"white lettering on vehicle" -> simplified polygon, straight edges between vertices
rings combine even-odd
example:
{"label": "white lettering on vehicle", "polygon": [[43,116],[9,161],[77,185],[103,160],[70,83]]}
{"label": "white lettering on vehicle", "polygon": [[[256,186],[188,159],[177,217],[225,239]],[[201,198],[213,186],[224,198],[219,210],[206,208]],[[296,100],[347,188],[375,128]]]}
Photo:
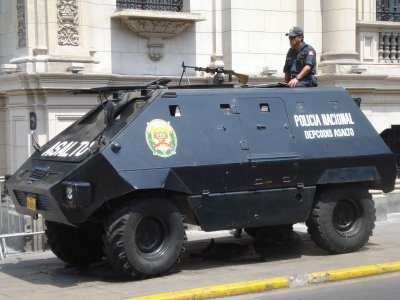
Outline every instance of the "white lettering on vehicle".
{"label": "white lettering on vehicle", "polygon": [[312,129],[304,130],[304,134],[306,139],[319,139],[332,138],[336,137],[338,138],[355,136],[355,130],[350,126],[355,124],[352,117],[351,113],[332,113],[330,114],[314,114],[294,115],[294,120],[296,127],[329,127],[331,128]]}
{"label": "white lettering on vehicle", "polygon": [[310,130],[304,131],[304,132],[306,139],[324,138],[329,138],[333,137],[333,133],[331,129],[326,129],[322,130]]}
{"label": "white lettering on vehicle", "polygon": [[89,141],[61,141],[63,142],[58,142],[41,154],[41,156],[52,157],[78,157],[86,153],[94,143],[94,142],[90,143]]}
{"label": "white lettering on vehicle", "polygon": [[353,121],[350,113],[339,113],[335,114],[321,114],[324,126],[341,125],[354,125],[354,123]]}
{"label": "white lettering on vehicle", "polygon": [[302,127],[317,126],[321,126],[321,122],[319,117],[318,114],[311,114],[309,115],[294,115],[295,122],[297,127],[301,126]]}

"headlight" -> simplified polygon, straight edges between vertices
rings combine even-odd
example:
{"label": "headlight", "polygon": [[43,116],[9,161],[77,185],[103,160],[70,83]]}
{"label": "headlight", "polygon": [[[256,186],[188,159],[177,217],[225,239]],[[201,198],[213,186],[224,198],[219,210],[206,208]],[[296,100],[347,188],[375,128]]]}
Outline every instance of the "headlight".
{"label": "headlight", "polygon": [[63,206],[71,209],[74,208],[82,208],[88,206],[92,204],[91,193],[91,188],[90,183],[86,182],[62,182],[63,190]]}
{"label": "headlight", "polygon": [[68,185],[65,189],[65,198],[69,200],[72,200],[74,195],[73,196],[74,192],[74,186],[72,185]]}

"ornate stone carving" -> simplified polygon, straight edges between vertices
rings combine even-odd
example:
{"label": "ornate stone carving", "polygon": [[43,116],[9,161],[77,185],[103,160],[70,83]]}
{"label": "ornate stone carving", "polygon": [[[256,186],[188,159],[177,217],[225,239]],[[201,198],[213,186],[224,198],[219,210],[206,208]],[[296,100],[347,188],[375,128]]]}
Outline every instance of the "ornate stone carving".
{"label": "ornate stone carving", "polygon": [[26,43],[25,24],[25,0],[17,0],[17,12],[18,32],[18,47],[21,48],[26,47]]}
{"label": "ornate stone carving", "polygon": [[154,61],[159,61],[163,56],[163,49],[164,45],[162,39],[158,38],[150,38],[148,42],[149,52],[149,57]]}
{"label": "ornate stone carving", "polygon": [[176,35],[183,31],[190,24],[182,21],[150,20],[127,20],[126,23],[132,30],[144,36],[155,35],[161,36],[165,38],[171,37]]}
{"label": "ornate stone carving", "polygon": [[74,46],[79,46],[78,16],[78,7],[77,0],[57,0],[57,11],[58,33],[58,44],[63,46],[67,45]]}
{"label": "ornate stone carving", "polygon": [[149,51],[148,53],[150,58],[154,61],[159,61],[163,56],[163,52],[164,44],[162,40],[164,38],[169,38],[174,36],[178,34],[184,30],[190,23],[180,21],[150,20],[138,19],[140,20],[125,20],[126,25],[133,31],[149,39],[148,43]]}
{"label": "ornate stone carving", "polygon": [[163,56],[163,48],[164,46],[163,39],[171,38],[179,34],[187,27],[195,23],[204,19],[201,15],[188,13],[174,12],[146,11],[136,10],[124,10],[115,12],[112,17],[116,19],[119,19],[134,32],[148,39],[149,57],[154,61],[159,61]]}

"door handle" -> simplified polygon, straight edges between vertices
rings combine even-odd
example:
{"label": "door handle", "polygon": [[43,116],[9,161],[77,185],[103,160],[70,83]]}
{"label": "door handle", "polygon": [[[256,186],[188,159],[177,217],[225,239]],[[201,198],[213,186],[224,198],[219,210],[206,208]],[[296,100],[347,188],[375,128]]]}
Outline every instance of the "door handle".
{"label": "door handle", "polygon": [[258,130],[264,130],[268,127],[265,125],[261,124],[257,124],[257,126],[256,126]]}

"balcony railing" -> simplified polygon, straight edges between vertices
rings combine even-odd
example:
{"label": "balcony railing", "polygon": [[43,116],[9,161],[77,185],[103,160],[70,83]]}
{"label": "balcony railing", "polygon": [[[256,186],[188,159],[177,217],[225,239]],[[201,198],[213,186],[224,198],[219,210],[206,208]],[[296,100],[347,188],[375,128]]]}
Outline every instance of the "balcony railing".
{"label": "balcony railing", "polygon": [[377,0],[376,3],[376,20],[379,21],[383,21],[400,22],[400,7],[397,7],[397,6],[393,0]]}
{"label": "balcony railing", "polygon": [[379,62],[390,63],[399,63],[400,61],[400,33],[396,32],[379,32],[379,41],[378,58]]}
{"label": "balcony railing", "polygon": [[116,3],[117,10],[132,9],[148,10],[163,11],[182,12],[182,0],[141,0],[143,1],[138,0],[134,1],[135,0],[117,0]]}

